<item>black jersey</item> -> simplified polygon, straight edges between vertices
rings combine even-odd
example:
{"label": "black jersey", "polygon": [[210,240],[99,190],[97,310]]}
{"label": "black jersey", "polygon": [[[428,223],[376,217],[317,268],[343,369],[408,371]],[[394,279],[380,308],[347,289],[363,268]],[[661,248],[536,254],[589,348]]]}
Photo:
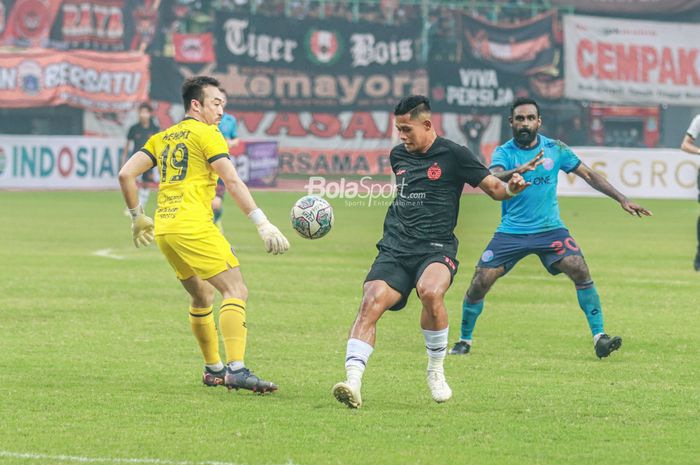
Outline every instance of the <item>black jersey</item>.
{"label": "black jersey", "polygon": [[126,155],[130,156],[137,151],[141,150],[145,145],[149,138],[160,131],[158,125],[151,119],[149,122],[149,126],[145,127],[139,122],[131,126],[127,135],[127,140],[132,141],[134,144],[132,149],[132,153]]}
{"label": "black jersey", "polygon": [[426,249],[441,249],[455,257],[458,242],[453,232],[457,222],[461,194],[466,182],[475,188],[490,172],[469,149],[439,136],[426,153],[409,153],[402,144],[393,148],[390,155],[390,163],[396,178],[396,197],[389,208],[384,223],[384,235],[376,247],[405,253],[419,253]]}

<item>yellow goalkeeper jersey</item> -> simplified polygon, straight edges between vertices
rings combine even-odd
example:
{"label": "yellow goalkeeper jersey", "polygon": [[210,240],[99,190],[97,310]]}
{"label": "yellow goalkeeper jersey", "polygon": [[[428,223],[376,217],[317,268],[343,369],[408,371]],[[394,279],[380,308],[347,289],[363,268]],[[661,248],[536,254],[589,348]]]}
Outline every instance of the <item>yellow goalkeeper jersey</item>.
{"label": "yellow goalkeeper jersey", "polygon": [[212,227],[213,215],[211,206],[218,176],[209,164],[219,158],[228,157],[228,145],[216,125],[209,125],[187,116],[185,119],[167,129],[152,136],[141,150],[152,158],[160,173],[160,181],[155,218],[155,234],[198,234]]}

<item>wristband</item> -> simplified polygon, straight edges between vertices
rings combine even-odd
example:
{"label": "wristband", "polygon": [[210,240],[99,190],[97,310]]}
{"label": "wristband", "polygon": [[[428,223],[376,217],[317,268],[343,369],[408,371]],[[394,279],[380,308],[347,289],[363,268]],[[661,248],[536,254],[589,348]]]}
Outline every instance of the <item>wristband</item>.
{"label": "wristband", "polygon": [[505,190],[507,195],[512,198],[513,197],[519,194],[517,193],[514,194],[510,189],[508,183],[506,183],[505,186]]}
{"label": "wristband", "polygon": [[248,214],[248,218],[257,226],[266,221],[267,221],[267,218],[263,211],[259,208],[257,208]]}
{"label": "wristband", "polygon": [[138,204],[137,206],[133,208],[129,208],[129,213],[131,214],[132,220],[139,216],[143,215],[144,214],[144,210],[141,204]]}

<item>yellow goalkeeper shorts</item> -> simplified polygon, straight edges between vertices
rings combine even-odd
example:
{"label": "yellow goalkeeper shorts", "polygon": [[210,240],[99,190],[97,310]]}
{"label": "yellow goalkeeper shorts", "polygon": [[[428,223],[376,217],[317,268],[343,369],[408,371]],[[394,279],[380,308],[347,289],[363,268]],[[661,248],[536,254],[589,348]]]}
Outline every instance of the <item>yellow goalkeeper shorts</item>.
{"label": "yellow goalkeeper shorts", "polygon": [[224,236],[212,225],[211,231],[192,235],[180,234],[169,234],[157,235],[155,239],[160,249],[174,270],[179,280],[184,280],[196,275],[202,279],[208,279],[228,269],[238,267],[240,264],[231,246]]}

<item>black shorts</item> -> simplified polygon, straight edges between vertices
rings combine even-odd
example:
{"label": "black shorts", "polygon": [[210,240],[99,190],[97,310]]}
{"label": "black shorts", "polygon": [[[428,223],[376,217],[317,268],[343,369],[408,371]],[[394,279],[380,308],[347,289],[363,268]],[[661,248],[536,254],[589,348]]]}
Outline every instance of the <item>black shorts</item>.
{"label": "black shorts", "polygon": [[389,310],[401,310],[406,304],[411,291],[414,287],[427,267],[433,263],[444,263],[450,272],[452,282],[458,270],[459,262],[452,256],[440,253],[434,249],[423,253],[408,254],[398,253],[380,248],[380,252],[375,259],[365,281],[382,280],[401,294],[401,300]]}

